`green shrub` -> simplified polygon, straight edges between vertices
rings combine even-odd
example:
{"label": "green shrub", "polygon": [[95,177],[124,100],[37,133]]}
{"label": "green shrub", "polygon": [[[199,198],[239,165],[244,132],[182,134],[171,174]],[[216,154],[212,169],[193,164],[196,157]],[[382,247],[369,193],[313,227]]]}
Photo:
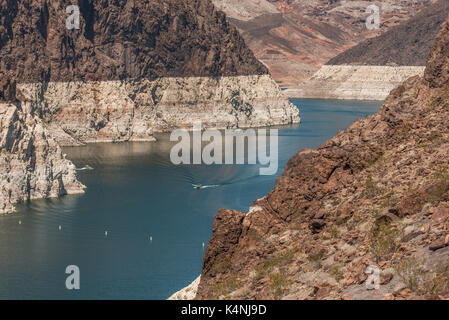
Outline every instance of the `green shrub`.
{"label": "green shrub", "polygon": [[238,289],[242,286],[241,282],[235,278],[230,278],[218,281],[217,281],[213,287],[213,294],[215,298],[220,298],[221,296],[225,296]]}
{"label": "green shrub", "polygon": [[384,259],[390,258],[397,249],[397,242],[401,235],[401,231],[395,226],[390,224],[383,220],[378,222],[372,227],[369,233],[369,239],[368,243],[369,247],[369,251],[373,254],[378,262]]}
{"label": "green shrub", "polygon": [[401,279],[410,290],[420,295],[429,295],[447,292],[449,289],[449,265],[443,265],[439,267],[434,271],[428,271],[423,266],[425,261],[419,261],[415,258],[409,258],[400,262],[395,268],[397,273]]}
{"label": "green shrub", "polygon": [[370,176],[366,179],[365,184],[364,196],[368,198],[373,198],[382,193],[382,192],[381,188],[377,187],[377,183],[374,182],[371,176]]}
{"label": "green shrub", "polygon": [[277,297],[281,296],[283,294],[285,287],[289,285],[290,283],[285,275],[280,273],[273,273],[269,275],[270,283],[270,287],[272,290],[274,295]]}

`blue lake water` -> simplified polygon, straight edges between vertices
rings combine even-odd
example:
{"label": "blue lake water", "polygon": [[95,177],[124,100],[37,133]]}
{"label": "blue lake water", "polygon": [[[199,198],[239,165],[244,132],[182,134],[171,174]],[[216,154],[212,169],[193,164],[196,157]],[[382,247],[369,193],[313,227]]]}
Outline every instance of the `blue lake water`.
{"label": "blue lake water", "polygon": [[[279,128],[279,169],[275,176],[259,176],[259,165],[172,165],[169,154],[172,145],[168,135],[160,135],[157,143],[98,144],[64,150],[77,167],[91,166],[94,170],[78,171],[79,179],[88,187],[84,195],[72,195],[50,200],[38,200],[18,205],[16,214],[0,216],[0,299],[163,299],[188,284],[200,274],[204,251],[202,243],[207,244],[215,214],[221,208],[226,208],[247,211],[253,201],[263,196],[273,188],[276,178],[282,171],[289,158],[302,148],[315,148],[357,119],[377,112],[382,102],[371,102],[291,99],[300,108],[302,124]],[[77,265],[80,269],[80,290],[67,290],[65,286],[67,265]],[[216,185],[216,187],[197,190],[191,184]]]}

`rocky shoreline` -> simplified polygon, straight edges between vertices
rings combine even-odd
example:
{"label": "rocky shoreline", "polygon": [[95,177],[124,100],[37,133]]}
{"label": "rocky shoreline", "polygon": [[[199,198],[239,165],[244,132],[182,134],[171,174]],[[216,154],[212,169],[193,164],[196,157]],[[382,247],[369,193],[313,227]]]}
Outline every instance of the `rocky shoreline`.
{"label": "rocky shoreline", "polygon": [[[83,185],[76,180],[74,165],[63,157],[60,146],[79,146],[89,143],[101,142],[154,141],[153,132],[169,132],[178,128],[190,129],[195,121],[202,121],[203,128],[237,128],[256,127],[300,123],[299,110],[283,96],[279,88],[269,75],[255,75],[253,76],[219,77],[162,78],[157,80],[86,82],[69,82],[17,84],[15,89],[18,103],[1,104],[2,117],[1,126],[2,145],[0,159],[7,169],[2,175],[1,179],[4,183],[0,200],[0,213],[10,213],[14,211],[13,203],[40,198],[54,197],[62,195],[83,192]],[[41,150],[35,146],[47,145]],[[27,145],[22,150],[16,146]],[[28,130],[30,134],[22,134]],[[16,130],[10,129],[20,127]]]}
{"label": "rocky shoreline", "polygon": [[170,296],[167,300],[192,300],[195,298],[201,278],[201,276],[198,276],[192,283],[177,292]]}
{"label": "rocky shoreline", "polygon": [[25,101],[31,101],[59,144],[63,146],[74,146],[97,142],[154,141],[153,132],[169,132],[178,128],[190,129],[195,121],[202,121],[204,128],[235,128],[256,127],[296,123],[300,121],[298,109],[283,96],[279,88],[269,75],[252,75],[254,76],[161,78],[154,80],[140,79],[136,80],[76,82],[56,82],[33,84],[18,84],[16,88],[18,96]]}
{"label": "rocky shoreline", "polygon": [[[215,218],[212,235],[204,257],[201,278],[196,299],[449,299],[449,164],[447,155],[449,151],[449,130],[447,119],[449,112],[449,19],[442,26],[429,54],[424,75],[412,77],[391,92],[380,111],[375,115],[358,121],[315,150],[301,150],[290,160],[275,187],[267,196],[254,202],[251,214],[230,210],[220,210]],[[379,271],[378,288],[374,290],[367,285],[374,267]]]}
{"label": "rocky shoreline", "polygon": [[[107,0],[63,0],[50,3],[38,0],[5,0],[0,8],[0,13],[6,23],[0,30],[0,69],[1,135],[2,139],[0,160],[5,168],[0,177],[2,188],[0,199],[0,213],[13,212],[15,202],[81,192],[84,186],[76,180],[74,165],[61,154],[60,146],[79,146],[90,142],[154,141],[153,132],[169,132],[178,128],[191,128],[194,121],[202,121],[203,128],[237,128],[278,125],[300,122],[299,112],[284,96],[264,65],[257,60],[236,29],[228,23],[225,15],[216,9],[210,0],[175,0],[143,2],[122,0],[112,2]],[[68,29],[65,23],[69,16],[66,11],[68,6],[79,6],[79,29]]]}
{"label": "rocky shoreline", "polygon": [[0,214],[14,212],[14,203],[41,198],[57,197],[62,195],[83,193],[85,187],[76,179],[76,169],[72,162],[66,159],[60,148],[40,118],[30,112],[30,104],[23,104],[19,106],[11,104],[0,104],[0,166],[2,170],[0,176],[1,185],[0,200]]}
{"label": "rocky shoreline", "polygon": [[393,89],[409,78],[417,75],[422,76],[425,70],[425,66],[371,66],[349,65],[325,65],[299,88],[289,88],[283,92],[289,97],[294,98],[325,99],[356,100],[377,100],[381,101],[385,100]]}

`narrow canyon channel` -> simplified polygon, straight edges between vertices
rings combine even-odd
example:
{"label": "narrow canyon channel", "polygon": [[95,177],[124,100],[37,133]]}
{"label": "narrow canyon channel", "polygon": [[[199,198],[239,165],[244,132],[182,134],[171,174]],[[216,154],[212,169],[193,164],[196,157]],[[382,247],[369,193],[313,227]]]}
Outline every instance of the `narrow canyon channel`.
{"label": "narrow canyon channel", "polygon": [[[263,196],[274,187],[275,181],[289,159],[300,149],[317,147],[342,129],[347,128],[354,120],[377,112],[382,103],[378,101],[292,100],[301,112],[301,124],[279,127],[279,170],[274,176],[259,176],[259,165],[186,165],[176,166],[171,163],[169,153],[173,144],[165,134],[157,135],[159,142],[151,143],[90,144],[84,147],[65,148],[64,151],[77,167],[79,180],[88,187],[85,194],[65,196],[58,199],[38,200],[17,205],[17,214],[0,216],[0,299],[165,299],[200,275],[204,250],[211,233],[214,216],[220,208],[230,208],[246,212],[253,201]],[[66,265],[77,265],[80,269],[81,289],[69,291],[65,288]],[[209,187],[195,190],[195,184]]]}

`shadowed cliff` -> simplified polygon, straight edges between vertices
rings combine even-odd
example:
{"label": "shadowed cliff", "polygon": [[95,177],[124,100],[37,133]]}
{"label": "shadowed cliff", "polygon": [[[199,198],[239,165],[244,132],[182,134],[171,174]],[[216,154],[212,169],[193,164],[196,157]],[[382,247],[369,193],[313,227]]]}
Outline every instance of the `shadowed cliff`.
{"label": "shadowed cliff", "polygon": [[441,0],[436,3],[423,10],[409,20],[391,29],[378,37],[366,40],[329,60],[325,65],[341,65],[345,64],[356,65],[368,65],[383,66],[388,65],[411,66],[424,66],[431,47],[441,25],[446,19],[449,12],[449,1],[445,0]]}
{"label": "shadowed cliff", "polygon": [[[98,81],[141,78],[154,79],[162,77],[195,77],[200,76],[211,77],[267,74],[267,69],[258,61],[247,47],[235,28],[229,25],[224,14],[217,11],[209,0],[199,0],[185,1],[180,0],[148,1],[120,0],[116,1],[100,0],[51,1],[43,0],[0,0],[1,25],[0,30],[0,100],[15,100],[15,83],[53,81]],[[80,10],[80,30],[66,28],[66,20],[71,15],[65,12],[68,5],[78,5]]]}

